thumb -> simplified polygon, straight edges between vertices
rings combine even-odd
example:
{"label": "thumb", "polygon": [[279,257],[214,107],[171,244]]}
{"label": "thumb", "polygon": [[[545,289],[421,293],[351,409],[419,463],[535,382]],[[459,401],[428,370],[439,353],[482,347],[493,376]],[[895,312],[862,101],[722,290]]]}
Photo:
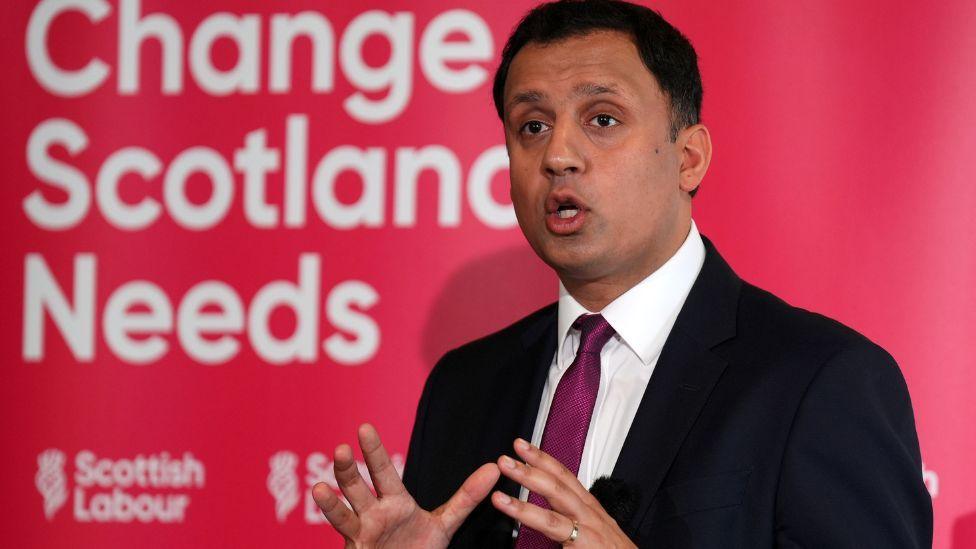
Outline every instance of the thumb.
{"label": "thumb", "polygon": [[469,476],[455,494],[443,505],[433,511],[434,515],[439,517],[444,527],[446,536],[450,539],[461,524],[471,512],[490,492],[500,477],[500,472],[496,463],[486,463]]}

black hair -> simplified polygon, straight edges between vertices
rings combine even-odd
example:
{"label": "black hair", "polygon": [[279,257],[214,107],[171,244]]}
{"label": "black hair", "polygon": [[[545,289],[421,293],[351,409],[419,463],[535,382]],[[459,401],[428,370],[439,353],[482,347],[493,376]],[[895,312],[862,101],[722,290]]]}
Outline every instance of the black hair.
{"label": "black hair", "polygon": [[504,120],[504,87],[511,63],[516,54],[528,43],[547,44],[601,30],[619,31],[628,34],[634,42],[643,63],[654,77],[670,104],[670,139],[674,143],[680,130],[699,122],[703,91],[695,51],[688,39],[656,12],[646,7],[618,0],[560,0],[541,4],[527,13],[513,30],[503,50],[500,64],[495,74],[492,93],[495,106],[500,119]]}

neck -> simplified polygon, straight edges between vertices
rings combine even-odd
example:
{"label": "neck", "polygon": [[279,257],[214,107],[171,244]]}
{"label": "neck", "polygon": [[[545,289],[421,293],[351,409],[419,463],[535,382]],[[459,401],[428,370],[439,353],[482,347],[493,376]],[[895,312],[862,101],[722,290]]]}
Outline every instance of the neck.
{"label": "neck", "polygon": [[590,312],[598,312],[602,310],[609,304],[648,276],[665,262],[661,261],[645,272],[637,273],[630,276],[608,276],[604,278],[592,280],[575,279],[564,276],[560,278],[569,294],[579,303]]}
{"label": "neck", "polygon": [[677,233],[670,243],[657,254],[633,268],[625,269],[594,278],[575,277],[568,273],[559,273],[559,277],[565,288],[575,300],[589,311],[598,313],[613,301],[653,273],[672,257],[685,241],[690,230],[690,220],[686,230]]}

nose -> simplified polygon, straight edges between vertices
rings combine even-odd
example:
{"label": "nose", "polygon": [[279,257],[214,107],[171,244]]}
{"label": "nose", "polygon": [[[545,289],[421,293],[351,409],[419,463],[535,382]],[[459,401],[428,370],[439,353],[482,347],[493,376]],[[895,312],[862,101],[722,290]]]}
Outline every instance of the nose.
{"label": "nose", "polygon": [[567,123],[556,123],[551,132],[544,154],[541,167],[546,177],[555,177],[576,174],[583,171],[584,161],[580,139],[585,139],[578,130],[575,124]]}

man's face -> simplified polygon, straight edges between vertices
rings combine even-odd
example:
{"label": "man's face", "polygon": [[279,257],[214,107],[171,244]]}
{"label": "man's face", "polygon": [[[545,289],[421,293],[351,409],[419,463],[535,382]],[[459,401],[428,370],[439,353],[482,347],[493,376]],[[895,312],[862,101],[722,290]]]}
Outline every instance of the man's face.
{"label": "man's face", "polygon": [[627,34],[609,31],[600,31],[546,45],[528,43],[513,59],[504,88],[505,136],[510,160],[511,196],[521,229],[537,254],[558,273],[564,283],[602,281],[635,283],[662,264],[684,240],[690,217],[690,197],[680,188],[681,148],[670,141],[669,103]]}

